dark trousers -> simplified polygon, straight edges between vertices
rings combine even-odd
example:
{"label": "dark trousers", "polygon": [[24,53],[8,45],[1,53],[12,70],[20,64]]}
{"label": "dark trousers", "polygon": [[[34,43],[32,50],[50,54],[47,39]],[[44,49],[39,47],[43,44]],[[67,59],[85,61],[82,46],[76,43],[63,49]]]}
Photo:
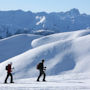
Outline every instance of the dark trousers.
{"label": "dark trousers", "polygon": [[7,80],[10,75],[11,78],[10,82],[12,83],[13,82],[13,78],[12,73],[7,73],[6,80],[5,78],[5,83],[7,83]]}
{"label": "dark trousers", "polygon": [[38,77],[37,79],[38,81],[43,74],[43,80],[45,80],[46,75],[44,71],[43,70],[39,70],[39,72],[40,72]]}

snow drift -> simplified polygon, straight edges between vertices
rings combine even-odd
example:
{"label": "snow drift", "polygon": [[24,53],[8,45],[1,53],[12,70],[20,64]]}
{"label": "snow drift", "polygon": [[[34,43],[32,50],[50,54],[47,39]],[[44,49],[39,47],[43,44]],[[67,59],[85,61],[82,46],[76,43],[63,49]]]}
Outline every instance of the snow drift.
{"label": "snow drift", "polygon": [[37,63],[41,61],[43,59],[45,59],[45,65],[47,68],[46,72],[48,76],[49,75],[60,75],[62,73],[69,72],[75,73],[90,72],[90,53],[90,30],[80,30],[82,31],[77,31],[64,33],[56,34],[51,35],[42,37],[38,39],[33,40],[31,43],[31,44],[33,48],[27,51],[28,52],[23,52],[23,53],[8,60],[1,63],[0,66],[0,75],[1,79],[4,79],[6,71],[5,72],[5,67],[8,63],[13,62],[13,66],[15,67],[15,70],[13,71],[15,75],[14,76],[16,79],[21,78],[28,78],[33,77],[38,75],[36,68]]}

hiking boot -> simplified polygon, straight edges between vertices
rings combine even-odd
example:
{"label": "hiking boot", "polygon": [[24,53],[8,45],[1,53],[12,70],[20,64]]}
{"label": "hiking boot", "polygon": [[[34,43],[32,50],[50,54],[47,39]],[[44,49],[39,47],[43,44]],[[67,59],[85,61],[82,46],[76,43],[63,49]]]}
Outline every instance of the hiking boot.
{"label": "hiking boot", "polygon": [[7,84],[7,82],[3,82],[6,84]]}
{"label": "hiking boot", "polygon": [[39,82],[38,78],[37,81],[38,82]]}
{"label": "hiking boot", "polygon": [[45,82],[47,80],[42,80]]}
{"label": "hiking boot", "polygon": [[11,82],[9,83],[13,83],[15,82]]}

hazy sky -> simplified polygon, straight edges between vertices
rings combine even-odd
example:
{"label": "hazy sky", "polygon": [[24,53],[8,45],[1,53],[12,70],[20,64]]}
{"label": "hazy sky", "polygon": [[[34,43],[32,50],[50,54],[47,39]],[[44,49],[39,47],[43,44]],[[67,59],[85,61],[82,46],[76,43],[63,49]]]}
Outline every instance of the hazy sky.
{"label": "hazy sky", "polygon": [[33,12],[39,12],[43,11],[50,12],[58,12],[70,10],[70,9],[75,8],[79,9],[81,13],[85,13],[90,14],[90,0],[0,0],[0,10],[14,10],[21,9],[27,11],[29,10]]}

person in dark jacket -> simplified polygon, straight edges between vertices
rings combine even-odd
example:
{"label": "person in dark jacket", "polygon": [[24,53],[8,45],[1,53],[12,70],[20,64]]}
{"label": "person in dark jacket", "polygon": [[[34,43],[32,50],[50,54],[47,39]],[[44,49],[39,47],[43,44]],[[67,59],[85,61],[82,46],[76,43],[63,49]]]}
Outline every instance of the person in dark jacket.
{"label": "person in dark jacket", "polygon": [[7,75],[5,81],[6,84],[7,82],[7,80],[10,75],[11,79],[10,83],[15,83],[13,81],[13,77],[11,71],[12,73],[12,69],[11,66],[12,68],[12,63],[10,63],[9,65],[8,63],[7,70]]}
{"label": "person in dark jacket", "polygon": [[44,61],[43,59],[41,63],[39,63],[39,67],[41,68],[38,69],[40,73],[39,74],[38,78],[37,79],[38,82],[40,78],[43,74],[43,81],[47,81],[45,79],[46,75],[44,70],[46,70],[46,67],[44,67]]}

